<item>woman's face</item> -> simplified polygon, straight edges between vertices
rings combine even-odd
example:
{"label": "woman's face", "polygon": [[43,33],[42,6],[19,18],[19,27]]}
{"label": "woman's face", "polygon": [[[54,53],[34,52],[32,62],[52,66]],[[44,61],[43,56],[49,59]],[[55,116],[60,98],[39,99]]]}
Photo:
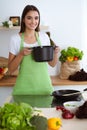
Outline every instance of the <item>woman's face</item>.
{"label": "woman's face", "polygon": [[39,15],[37,11],[29,11],[26,15],[24,19],[25,27],[30,30],[35,30],[39,23]]}

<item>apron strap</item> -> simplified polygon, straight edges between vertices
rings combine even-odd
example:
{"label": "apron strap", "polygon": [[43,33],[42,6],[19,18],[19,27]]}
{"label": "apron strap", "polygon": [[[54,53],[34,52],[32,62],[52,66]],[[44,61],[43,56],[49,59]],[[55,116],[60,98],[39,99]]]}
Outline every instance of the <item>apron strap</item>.
{"label": "apron strap", "polygon": [[40,46],[41,46],[41,42],[37,32],[35,32],[35,34],[37,41],[39,45]]}
{"label": "apron strap", "polygon": [[[23,32],[21,36],[21,40],[20,51],[23,47],[24,39],[24,33]],[[35,32],[36,39],[38,43],[39,46],[41,46],[41,42],[37,32]]]}
{"label": "apron strap", "polygon": [[23,46],[24,40],[24,33],[22,33],[21,38],[20,51],[22,49],[24,45]]}

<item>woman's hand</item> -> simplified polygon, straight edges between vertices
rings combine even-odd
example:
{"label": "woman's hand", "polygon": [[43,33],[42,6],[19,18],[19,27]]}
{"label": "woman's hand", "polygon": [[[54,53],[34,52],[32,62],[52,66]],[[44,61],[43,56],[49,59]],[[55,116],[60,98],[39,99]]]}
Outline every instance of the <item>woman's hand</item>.
{"label": "woman's hand", "polygon": [[54,53],[55,54],[59,52],[60,50],[59,46],[55,46]]}
{"label": "woman's hand", "polygon": [[27,48],[23,48],[20,52],[21,55],[24,56],[31,54],[32,50],[33,49]]}
{"label": "woman's hand", "polygon": [[57,63],[58,61],[58,53],[60,50],[59,46],[55,46],[53,59],[52,61],[48,62],[50,66],[54,67]]}
{"label": "woman's hand", "polygon": [[9,53],[9,57],[8,66],[10,74],[11,74],[17,69],[21,62],[24,56],[31,54],[32,50],[32,49],[27,48],[23,48],[19,53],[17,56],[13,55],[14,54]]}

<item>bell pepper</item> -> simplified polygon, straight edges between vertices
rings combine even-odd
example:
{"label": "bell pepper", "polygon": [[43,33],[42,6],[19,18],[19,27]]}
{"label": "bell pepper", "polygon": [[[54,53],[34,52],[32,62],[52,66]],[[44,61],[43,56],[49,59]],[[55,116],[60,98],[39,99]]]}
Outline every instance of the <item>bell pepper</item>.
{"label": "bell pepper", "polygon": [[73,62],[73,57],[69,56],[68,58],[67,56],[67,61],[71,62],[72,60]]}
{"label": "bell pepper", "polygon": [[51,130],[60,130],[58,129],[62,126],[62,122],[61,119],[56,117],[51,117],[53,118],[49,118],[48,121],[48,129]]}

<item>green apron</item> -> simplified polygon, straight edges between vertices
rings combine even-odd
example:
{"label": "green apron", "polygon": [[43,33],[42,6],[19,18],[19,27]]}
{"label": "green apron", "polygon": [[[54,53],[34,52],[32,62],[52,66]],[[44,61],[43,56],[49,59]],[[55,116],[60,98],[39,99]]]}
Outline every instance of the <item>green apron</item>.
{"label": "green apron", "polygon": [[[24,56],[24,57],[21,63],[19,71],[19,74],[17,78],[16,83],[13,89],[13,95],[14,101],[19,102],[26,102],[32,105],[32,106],[41,107],[47,107],[51,104],[52,98],[50,95],[51,95],[53,91],[53,87],[52,86],[50,77],[48,73],[47,63],[45,62],[37,62],[33,59],[33,55],[31,53],[30,55]],[[20,49],[23,49],[24,45],[24,34],[22,34]],[[37,42],[38,40],[38,45],[41,45],[40,39],[39,38],[37,34],[36,33]]]}

